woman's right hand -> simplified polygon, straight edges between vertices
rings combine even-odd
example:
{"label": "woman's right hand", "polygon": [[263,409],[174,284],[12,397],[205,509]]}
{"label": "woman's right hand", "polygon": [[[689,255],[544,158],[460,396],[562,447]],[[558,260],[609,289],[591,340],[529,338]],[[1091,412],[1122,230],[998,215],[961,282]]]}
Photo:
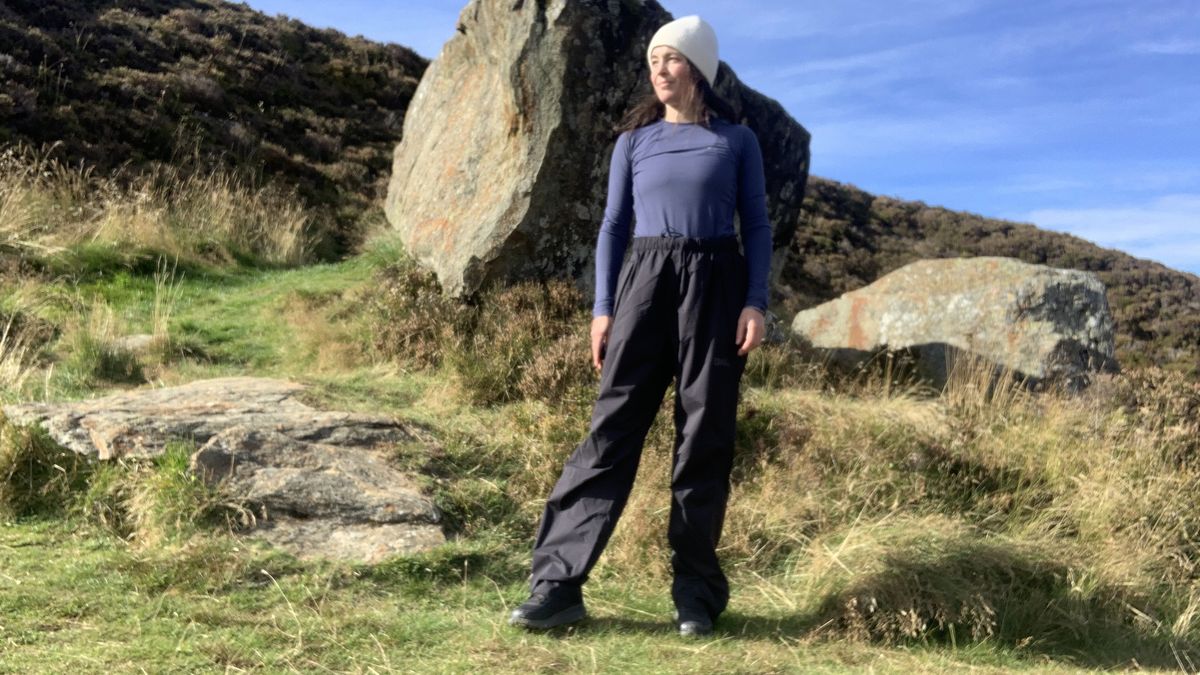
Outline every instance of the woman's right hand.
{"label": "woman's right hand", "polygon": [[598,371],[601,370],[603,361],[605,356],[605,351],[612,324],[612,316],[597,316],[593,318],[591,326],[591,349],[594,368]]}

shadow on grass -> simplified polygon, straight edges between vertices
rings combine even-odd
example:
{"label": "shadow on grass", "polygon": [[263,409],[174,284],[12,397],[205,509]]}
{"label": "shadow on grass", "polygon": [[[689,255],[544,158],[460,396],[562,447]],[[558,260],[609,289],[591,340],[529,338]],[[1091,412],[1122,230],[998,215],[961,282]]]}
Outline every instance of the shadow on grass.
{"label": "shadow on grass", "polygon": [[737,639],[772,640],[810,636],[816,634],[820,624],[817,614],[804,612],[779,616],[759,616],[733,611],[729,611],[722,615],[716,625],[714,635],[731,637]]}
{"label": "shadow on grass", "polygon": [[513,627],[513,630],[524,630],[532,634],[538,634],[554,638],[568,638],[580,635],[591,635],[615,633],[621,634],[670,635],[675,633],[675,628],[668,616],[659,621],[618,616],[606,616],[600,617],[591,616],[577,623],[544,630]]}
{"label": "shadow on grass", "polygon": [[[1033,517],[1042,517],[1043,511],[1054,501],[1054,493],[1042,475],[1015,467],[991,465],[951,451],[934,444],[911,454],[905,459],[909,469],[924,478],[925,498],[950,517],[970,516],[973,521],[997,520],[1011,525],[1014,520]],[[997,514],[1006,515],[1004,519],[996,519]]]}
{"label": "shadow on grass", "polygon": [[[1161,589],[1148,589],[1090,578],[1049,553],[974,539],[939,539],[919,536],[877,553],[877,560],[806,610],[765,614],[733,610],[722,615],[708,640],[773,641],[795,639],[954,650],[986,645],[1016,658],[1041,663],[1051,661],[1090,669],[1148,668],[1196,671],[1200,652],[1194,642],[1172,636],[1171,624],[1179,610]],[[592,617],[578,625],[545,633],[552,636],[622,633],[671,636],[676,631],[671,617],[619,616]]]}
{"label": "shadow on grass", "polygon": [[100,243],[89,243],[77,245],[33,262],[45,274],[69,277],[81,283],[109,277],[119,273],[124,273],[139,277],[153,277],[160,265],[160,260],[171,261],[176,274],[185,275],[189,278],[201,278],[224,275],[219,265],[211,265],[188,259],[179,259],[172,253],[154,248],[137,246],[131,247]]}
{"label": "shadow on grass", "polygon": [[977,539],[942,539],[917,537],[876,553],[879,559],[827,597],[812,611],[772,617],[729,613],[718,624],[719,632],[735,637],[758,639],[796,638],[843,639],[889,645],[932,645],[950,648],[986,642],[1020,657],[1046,658],[1085,667],[1113,668],[1130,666],[1196,670],[1198,645],[1171,636],[1172,610],[1164,592],[1103,581],[1044,552]]}
{"label": "shadow on grass", "polygon": [[[708,636],[679,638],[691,641],[702,641],[724,639],[740,639],[771,640],[786,636],[793,637],[812,634],[816,619],[810,615],[799,615],[787,617],[759,617],[730,612],[720,618],[712,634]],[[566,638],[578,635],[615,633],[666,636],[677,636],[677,628],[671,616],[665,614],[661,619],[637,618],[622,616],[590,616],[579,623],[545,630],[513,628],[551,637]]]}

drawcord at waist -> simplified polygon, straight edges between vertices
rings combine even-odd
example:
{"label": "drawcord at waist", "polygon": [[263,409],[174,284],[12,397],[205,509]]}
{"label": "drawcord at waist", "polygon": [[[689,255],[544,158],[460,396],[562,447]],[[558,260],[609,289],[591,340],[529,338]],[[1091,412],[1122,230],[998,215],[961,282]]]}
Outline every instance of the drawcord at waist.
{"label": "drawcord at waist", "polygon": [[676,250],[704,252],[739,251],[738,239],[735,237],[706,238],[670,237],[633,237],[632,242],[632,251],[658,250]]}

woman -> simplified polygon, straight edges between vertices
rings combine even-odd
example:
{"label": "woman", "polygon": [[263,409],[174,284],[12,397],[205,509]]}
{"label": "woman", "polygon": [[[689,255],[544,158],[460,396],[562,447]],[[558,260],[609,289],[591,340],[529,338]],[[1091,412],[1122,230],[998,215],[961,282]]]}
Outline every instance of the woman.
{"label": "woman", "polygon": [[[601,371],[601,385],[589,435],[571,456],[546,505],[534,548],[531,598],[511,613],[510,624],[547,629],[584,618],[581,587],[609,538],[629,495],[646,435],[671,379],[676,382],[672,501],[668,537],[672,549],[673,593],[678,629],[685,634],[707,634],[728,602],[729,590],[715,551],[723,524],[732,460],[739,383],[747,355],[763,338],[771,242],[760,148],[752,131],[734,123],[732,110],[710,89],[718,68],[716,35],[710,25],[694,15],[665,24],[646,49],[654,95],[630,111],[612,153],[606,210],[596,249],[596,298],[591,333],[593,365]],[[630,260],[622,267],[632,217],[637,216]],[[739,212],[745,258],[740,254],[732,218]]]}

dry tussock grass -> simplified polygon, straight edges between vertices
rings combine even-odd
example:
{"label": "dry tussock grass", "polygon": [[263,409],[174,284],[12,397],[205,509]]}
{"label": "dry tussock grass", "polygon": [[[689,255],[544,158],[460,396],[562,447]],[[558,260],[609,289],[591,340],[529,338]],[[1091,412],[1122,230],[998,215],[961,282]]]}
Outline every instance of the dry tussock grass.
{"label": "dry tussock grass", "polygon": [[[1097,383],[1095,390],[1079,397],[1060,392],[1032,393],[1015,380],[974,365],[936,397],[920,397],[864,384],[835,393],[792,387],[745,390],[731,498],[721,550],[729,572],[779,611],[806,617],[825,634],[882,642],[995,640],[1032,649],[1069,650],[1096,641],[1122,640],[1154,661],[1166,653],[1187,663],[1200,636],[1200,505],[1195,501],[1200,473],[1189,462],[1197,387],[1168,372],[1142,372]],[[662,590],[670,576],[666,530],[673,435],[669,395],[647,440],[637,483],[596,574]],[[572,408],[525,401],[501,444],[516,446],[521,468],[506,486],[532,524],[567,455],[586,431],[590,400],[581,396]]]}
{"label": "dry tussock grass", "polygon": [[293,293],[287,299],[281,312],[284,319],[295,329],[293,337],[282,346],[286,353],[285,361],[292,364],[303,364],[310,373],[332,373],[347,372],[370,365],[369,351],[353,333],[356,317],[345,309],[348,305],[341,293],[317,294]]}
{"label": "dry tussock grass", "polygon": [[[775,419],[808,426],[813,434],[791,459],[762,474],[731,508],[730,559],[740,559],[738,521],[751,513],[760,522],[805,523],[813,537],[795,553],[783,584],[801,597],[826,598],[818,613],[831,630],[861,638],[891,641],[917,639],[977,639],[993,636],[1009,641],[1086,642],[1100,634],[1172,647],[1182,659],[1195,657],[1200,508],[1194,497],[1200,473],[1176,460],[1192,437],[1178,433],[1183,420],[1160,410],[1191,411],[1196,389],[1173,374],[1144,372],[1114,380],[1109,391],[1077,397],[996,388],[948,389],[938,401],[864,401],[877,409],[861,417],[832,397],[813,405],[815,415],[783,414]],[[856,539],[871,552],[857,557],[848,554],[846,542]],[[1152,415],[1140,416],[1121,401],[1132,400]],[[843,591],[827,585],[830,569],[836,571]],[[860,568],[847,562],[849,557],[870,563]],[[785,498],[789,485],[797,496]]]}
{"label": "dry tussock grass", "polygon": [[189,458],[195,448],[188,443],[169,443],[163,455],[155,458],[128,458],[95,467],[88,481],[87,488],[67,501],[77,513],[128,541],[145,548],[153,548],[186,540],[191,535],[218,528],[228,531],[253,524],[255,517],[246,507],[206,484],[188,470]]}
{"label": "dry tussock grass", "polygon": [[375,353],[404,367],[427,368],[438,366],[457,340],[465,323],[467,309],[459,303],[444,296],[434,274],[420,268],[409,257],[403,256],[399,261],[380,270],[372,282],[373,290],[362,299],[362,311],[370,325],[371,345]]}
{"label": "dry tussock grass", "polygon": [[472,300],[456,300],[443,296],[435,277],[402,253],[397,260],[380,269],[361,303],[372,336],[371,345],[377,355],[406,368],[434,368],[445,365],[457,381],[465,400],[475,405],[489,406],[533,399],[555,404],[580,397],[580,393],[597,382],[590,361],[587,309],[582,293],[566,281],[528,282],[490,289]]}
{"label": "dry tussock grass", "polygon": [[[571,359],[560,348],[557,358],[549,349],[558,339],[569,338],[580,326],[584,300],[577,288],[565,282],[528,282],[498,289],[487,294],[469,315],[468,324],[453,345],[449,355],[450,364],[474,403],[484,405],[509,402],[522,398],[522,384],[527,388],[550,383],[545,366],[537,367],[539,359],[549,359],[549,367],[562,366],[566,371],[554,379],[554,383],[563,389],[536,391],[537,398],[552,400],[573,384],[587,382],[589,367],[585,364]],[[536,368],[529,381],[524,377],[531,367]]]}
{"label": "dry tussock grass", "polygon": [[898,516],[887,521],[857,525],[818,539],[810,550],[811,558],[796,570],[800,587],[818,602],[815,614],[819,633],[892,643],[914,640],[963,641],[998,640],[1008,644],[1045,650],[1058,650],[1118,638],[1131,649],[1153,651],[1151,644],[1162,626],[1152,618],[1153,602],[1137,587],[1122,583],[1078,565],[1071,547],[1004,537],[984,537],[961,521],[941,516]]}
{"label": "dry tussock grass", "polygon": [[103,297],[95,296],[89,301],[76,298],[74,315],[63,326],[63,339],[68,346],[67,355],[62,365],[66,374],[80,386],[108,383],[140,384],[146,380],[145,365],[135,352],[121,343],[120,338],[128,333],[125,320]]}
{"label": "dry tussock grass", "polygon": [[46,256],[83,244],[105,244],[120,252],[142,249],[156,251],[170,258],[222,264],[249,259],[280,265],[296,265],[310,260],[318,243],[326,236],[324,223],[316,222],[293,192],[271,185],[259,186],[251,178],[224,171],[202,170],[187,166],[162,166],[134,175],[94,176],[88,169],[64,164],[53,158],[53,151],[38,153],[27,148],[9,147],[0,157],[0,247],[23,255]]}
{"label": "dry tussock grass", "polygon": [[26,397],[30,388],[27,386],[43,365],[45,346],[58,335],[58,328],[42,316],[52,302],[47,298],[38,284],[19,278],[12,284],[5,284],[4,292],[0,300],[0,401],[9,402],[19,401]]}
{"label": "dry tussock grass", "polygon": [[528,400],[556,399],[587,388],[599,381],[590,360],[590,337],[581,327],[551,341],[533,352],[532,359],[524,368],[517,386],[518,395]]}
{"label": "dry tussock grass", "polygon": [[0,154],[0,250],[22,254],[40,254],[57,250],[54,246],[47,243],[46,238],[68,222],[76,221],[83,214],[78,202],[86,197],[90,173],[84,170],[75,170],[49,159],[49,153],[37,154],[26,148],[9,147]]}
{"label": "dry tussock grass", "polygon": [[0,412],[0,517],[21,517],[36,513],[56,513],[64,511],[75,495],[86,485],[91,469],[89,463],[74,453],[59,446],[40,428],[13,424]]}
{"label": "dry tussock grass", "polygon": [[16,314],[3,319],[3,325],[0,329],[0,399],[6,400],[18,398],[27,381],[36,370],[35,358],[37,350],[17,323]]}

